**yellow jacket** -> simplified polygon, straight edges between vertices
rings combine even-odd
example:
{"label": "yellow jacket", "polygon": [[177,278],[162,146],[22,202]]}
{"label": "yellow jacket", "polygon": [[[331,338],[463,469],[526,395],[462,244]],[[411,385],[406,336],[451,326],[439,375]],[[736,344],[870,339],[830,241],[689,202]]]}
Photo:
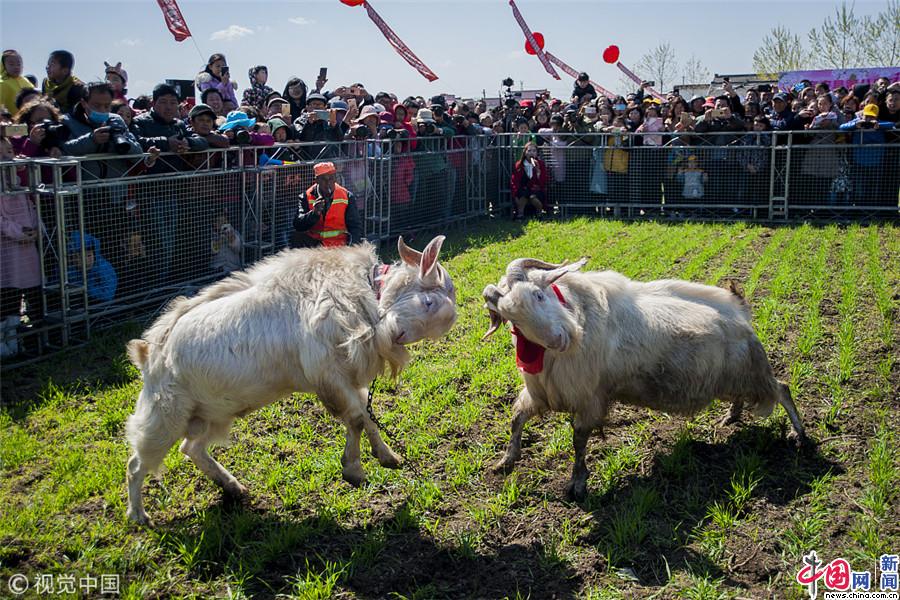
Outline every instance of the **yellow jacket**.
{"label": "yellow jacket", "polygon": [[6,71],[5,67],[0,66],[0,105],[4,105],[8,111],[14,115],[17,111],[15,104],[15,99],[21,89],[33,89],[34,87],[24,76],[13,77]]}

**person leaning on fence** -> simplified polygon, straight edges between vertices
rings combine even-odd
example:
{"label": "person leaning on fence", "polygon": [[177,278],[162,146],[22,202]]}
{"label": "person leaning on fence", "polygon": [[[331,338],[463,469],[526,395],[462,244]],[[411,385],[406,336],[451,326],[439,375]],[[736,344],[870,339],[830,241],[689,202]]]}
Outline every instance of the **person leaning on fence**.
{"label": "person leaning on fence", "polygon": [[[27,136],[12,138],[12,142],[16,155],[32,158],[50,157],[59,158],[62,154],[60,146],[65,140],[68,130],[63,126],[58,126],[62,117],[55,106],[49,101],[45,99],[30,102],[21,108],[16,114],[14,122],[27,125],[28,131]],[[42,180],[46,182],[52,181],[52,172],[50,167],[42,167]]]}
{"label": "person leaning on fence", "polygon": [[[21,320],[21,306],[24,298],[28,318],[33,323],[42,319],[40,262],[37,242],[42,230],[35,206],[26,191],[17,193],[5,192],[0,195],[0,357],[15,356],[21,349],[18,331]],[[11,161],[15,156],[11,140],[0,137],[0,161]],[[4,180],[1,187],[5,190],[15,185],[16,174],[12,168],[4,167],[0,175]]]}
{"label": "person leaning on fence", "polygon": [[[63,155],[89,157],[93,155],[115,155],[122,158],[99,157],[95,160],[82,160],[79,165],[82,181],[88,182],[103,179],[118,179],[137,173],[136,169],[141,163],[142,147],[120,116],[110,112],[113,99],[113,93],[107,82],[89,82],[83,89],[83,97],[70,114],[64,115],[62,121],[69,133],[61,148]],[[92,186],[83,188],[84,219],[88,229],[106,241],[113,262],[117,262],[121,236],[129,228],[127,224],[132,215],[127,209],[128,186],[124,184],[106,186]]]}
{"label": "person leaning on fence", "polygon": [[298,213],[293,222],[294,232],[291,236],[291,247],[298,248],[322,246],[333,247],[356,244],[362,240],[363,233],[362,222],[355,204],[355,196],[336,182],[336,168],[332,162],[320,162],[314,166],[315,183],[300,198]]}
{"label": "person leaning on fence", "polygon": [[[153,91],[153,101],[151,110],[135,118],[133,124],[138,134],[138,141],[145,150],[154,145],[164,152],[180,153],[202,151],[209,149],[209,142],[201,136],[191,133],[184,122],[178,118],[179,102],[175,88],[168,84],[158,84]],[[158,162],[153,172],[169,172],[175,170],[172,160]]]}
{"label": "person leaning on fence", "polygon": [[[60,145],[63,154],[71,156],[84,156],[94,154],[134,155],[142,152],[141,145],[120,116],[110,112],[114,93],[107,82],[90,82],[83,89],[83,96],[70,113],[62,116],[62,121],[68,131],[68,139]],[[133,160],[104,159],[82,163],[82,178],[91,179],[102,179],[120,177],[129,172],[134,163]]]}
{"label": "person leaning on fence", "polygon": [[[866,205],[882,204],[897,207],[897,193],[895,189],[890,197],[878,198],[879,173],[885,153],[886,132],[895,126],[890,121],[879,121],[879,110],[876,104],[868,104],[863,107],[863,117],[854,119],[840,126],[840,130],[846,132],[854,132],[851,138],[853,162],[853,193],[858,203]],[[892,169],[896,171],[896,165],[891,165]]]}

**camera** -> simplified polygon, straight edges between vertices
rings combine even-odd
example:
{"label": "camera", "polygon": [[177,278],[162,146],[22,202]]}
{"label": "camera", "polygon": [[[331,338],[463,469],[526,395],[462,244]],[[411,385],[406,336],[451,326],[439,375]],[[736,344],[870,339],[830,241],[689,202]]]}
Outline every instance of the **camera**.
{"label": "camera", "polygon": [[221,68],[221,75],[224,76],[228,74],[229,72],[229,67],[226,65]]}
{"label": "camera", "polygon": [[34,127],[41,127],[45,132],[45,136],[40,145],[45,150],[55,147],[59,147],[63,143],[69,139],[69,130],[64,124],[55,122],[50,119],[45,119]]}
{"label": "camera", "polygon": [[3,137],[19,137],[28,135],[28,130],[27,125],[23,123],[24,124],[7,124],[0,126],[0,134]]}
{"label": "camera", "polygon": [[252,140],[251,135],[248,129],[243,127],[235,128],[234,134],[234,138],[235,142],[239,145],[249,145]]}
{"label": "camera", "polygon": [[424,123],[423,127],[425,134],[431,136],[431,135],[435,135],[437,130],[434,124],[432,123]]}
{"label": "camera", "polygon": [[367,140],[370,136],[370,132],[368,126],[364,125],[358,125],[353,127],[351,131],[353,137],[357,140]]}
{"label": "camera", "polygon": [[381,137],[385,139],[395,140],[396,139],[404,139],[408,136],[408,132],[404,129],[388,128],[384,128],[381,133]]}
{"label": "camera", "polygon": [[110,144],[115,153],[120,154],[127,154],[131,149],[131,144],[126,135],[127,131],[123,123],[116,122],[109,125],[110,133]]}
{"label": "camera", "polygon": [[516,99],[517,94],[513,92],[511,88],[514,84],[513,78],[509,77],[503,79],[501,83],[506,89],[503,94],[503,103],[506,108],[511,109],[516,107],[520,104]]}

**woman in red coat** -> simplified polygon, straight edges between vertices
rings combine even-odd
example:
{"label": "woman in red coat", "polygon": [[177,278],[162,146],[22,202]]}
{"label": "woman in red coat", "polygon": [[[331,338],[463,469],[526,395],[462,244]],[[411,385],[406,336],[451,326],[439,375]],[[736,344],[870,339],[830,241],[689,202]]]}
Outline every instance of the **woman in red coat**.
{"label": "woman in red coat", "polygon": [[523,219],[527,208],[533,209],[534,213],[540,215],[546,214],[550,207],[547,199],[548,179],[547,167],[544,161],[538,157],[538,149],[535,142],[528,142],[525,146],[520,160],[516,162],[511,178],[511,190],[515,205],[514,220]]}

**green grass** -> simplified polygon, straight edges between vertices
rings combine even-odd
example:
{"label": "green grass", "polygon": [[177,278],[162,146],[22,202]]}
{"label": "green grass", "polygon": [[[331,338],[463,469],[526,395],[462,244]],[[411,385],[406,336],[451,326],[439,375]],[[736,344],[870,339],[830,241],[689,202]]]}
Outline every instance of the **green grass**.
{"label": "green grass", "polygon": [[[159,525],[153,530],[137,528],[125,521],[125,422],[140,388],[137,371],[124,360],[123,345],[138,330],[133,324],[102,335],[88,346],[36,367],[4,374],[0,440],[0,590],[13,573],[122,574],[122,597],[351,598],[633,598],[797,597],[800,587],[792,583],[801,555],[814,547],[823,558],[847,557],[855,569],[868,569],[876,553],[900,546],[896,349],[900,276],[900,230],[892,226],[767,228],[752,225],[631,223],[579,219],[562,223],[486,226],[452,234],[445,245],[446,265],[458,288],[459,320],[450,337],[412,347],[414,359],[399,381],[378,380],[373,408],[390,431],[387,442],[407,459],[407,467],[394,471],[381,468],[362,445],[369,484],[356,490],[340,480],[343,427],[311,396],[295,395],[235,422],[232,445],[212,452],[251,491],[249,503],[231,506],[193,464],[174,449],[165,460],[166,471],[145,484],[146,509]],[[726,409],[719,403],[691,420],[624,406],[612,411],[605,439],[595,436],[589,444],[589,496],[580,504],[565,501],[562,490],[572,468],[572,429],[565,414],[531,420],[524,433],[522,462],[505,478],[488,472],[508,441],[511,403],[521,385],[507,334],[480,342],[488,323],[480,293],[486,284],[496,282],[508,261],[524,255],[555,261],[590,256],[589,269],[613,269],[635,278],[681,277],[714,284],[737,279],[752,305],[754,321],[779,377],[789,379],[802,417],[813,436],[835,438],[800,453],[784,440],[785,412],[724,429],[715,425]]]}

